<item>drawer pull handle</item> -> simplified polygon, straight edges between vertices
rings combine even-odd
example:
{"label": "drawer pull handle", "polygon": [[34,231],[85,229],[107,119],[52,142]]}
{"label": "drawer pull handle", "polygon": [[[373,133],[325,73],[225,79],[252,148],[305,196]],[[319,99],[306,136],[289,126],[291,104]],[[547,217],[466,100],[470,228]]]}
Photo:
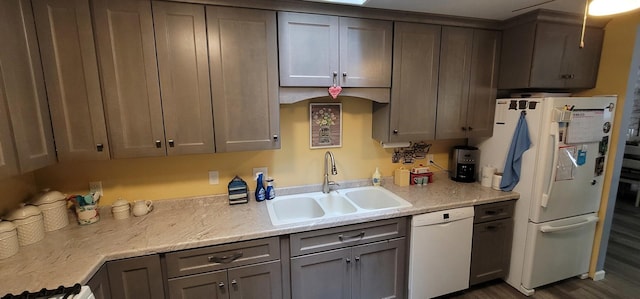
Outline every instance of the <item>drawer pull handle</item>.
{"label": "drawer pull handle", "polygon": [[486,227],[488,231],[489,230],[494,230],[498,228],[498,226],[492,225]]}
{"label": "drawer pull handle", "polygon": [[352,239],[362,239],[366,233],[363,231],[356,235],[350,236],[341,235],[343,234],[338,235],[339,240],[342,241],[346,241]]}
{"label": "drawer pull handle", "polygon": [[497,212],[493,210],[489,210],[485,211],[485,214],[488,215],[493,215],[497,214]]}
{"label": "drawer pull handle", "polygon": [[232,262],[237,259],[243,256],[243,254],[242,252],[238,252],[231,255],[223,256],[222,257],[212,256],[208,257],[209,262],[215,263],[219,263],[226,264]]}

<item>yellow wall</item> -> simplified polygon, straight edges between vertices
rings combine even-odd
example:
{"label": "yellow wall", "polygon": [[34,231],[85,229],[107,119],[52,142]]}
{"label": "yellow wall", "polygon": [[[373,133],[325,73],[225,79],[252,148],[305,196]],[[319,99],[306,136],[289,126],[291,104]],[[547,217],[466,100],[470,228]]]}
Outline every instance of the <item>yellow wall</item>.
{"label": "yellow wall", "polygon": [[33,173],[28,173],[28,174],[7,178],[0,181],[0,216],[4,215],[8,211],[17,207],[19,203],[28,199],[36,192],[36,182]]}
{"label": "yellow wall", "polygon": [[[106,206],[120,197],[130,201],[141,199],[163,199],[227,193],[227,184],[237,173],[249,184],[251,190],[255,188],[251,175],[253,167],[268,167],[268,174],[275,179],[276,187],[321,183],[323,178],[323,160],[326,149],[309,149],[309,100],[294,104],[280,106],[280,121],[282,141],[280,150],[228,153],[166,157],[66,163],[62,163],[37,171],[35,175],[38,187],[48,187],[72,194],[87,193],[89,181],[103,181],[104,196],[100,203]],[[342,147],[329,149],[334,153],[339,174],[333,178],[337,181],[370,178],[376,166],[380,166],[380,171],[383,176],[391,176],[394,169],[401,165],[391,163],[392,149],[384,149],[371,138],[371,101],[354,98],[342,99],[344,124]],[[443,167],[447,167],[448,152],[451,146],[459,144],[464,140],[455,140],[435,143],[430,153],[435,154],[434,160]],[[208,170],[218,170],[220,185],[208,185]]]}
{"label": "yellow wall", "polygon": [[[618,101],[614,123],[614,133],[612,137],[610,152],[616,152],[619,138],[626,138],[618,135],[618,127],[622,122],[623,111],[629,73],[636,33],[636,29],[640,23],[640,11],[635,12],[616,16],[607,25],[605,29],[605,35],[596,88],[583,93],[582,95],[593,95],[614,94],[618,95]],[[617,186],[611,186],[612,173],[614,159],[609,158],[608,161],[602,200],[599,212],[600,219],[604,219],[609,199],[608,196],[611,188],[617,188]],[[599,253],[600,245],[603,229],[603,221],[599,221],[597,225],[590,271],[589,273],[592,278],[595,273],[597,258]]]}

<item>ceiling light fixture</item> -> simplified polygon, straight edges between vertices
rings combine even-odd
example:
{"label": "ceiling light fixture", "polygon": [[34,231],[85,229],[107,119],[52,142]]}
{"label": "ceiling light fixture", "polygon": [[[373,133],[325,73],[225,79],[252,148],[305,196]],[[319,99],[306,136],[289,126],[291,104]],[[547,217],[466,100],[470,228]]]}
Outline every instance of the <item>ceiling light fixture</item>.
{"label": "ceiling light fixture", "polygon": [[640,0],[592,0],[589,6],[589,15],[596,16],[600,16],[616,14],[626,12],[640,8]]}

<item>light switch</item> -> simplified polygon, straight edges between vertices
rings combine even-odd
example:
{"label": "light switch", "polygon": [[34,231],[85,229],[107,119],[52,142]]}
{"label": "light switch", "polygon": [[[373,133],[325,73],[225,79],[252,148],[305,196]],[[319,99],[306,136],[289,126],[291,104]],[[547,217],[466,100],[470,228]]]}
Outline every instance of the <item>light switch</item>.
{"label": "light switch", "polygon": [[209,184],[211,185],[215,185],[219,184],[219,172],[217,171],[209,171]]}

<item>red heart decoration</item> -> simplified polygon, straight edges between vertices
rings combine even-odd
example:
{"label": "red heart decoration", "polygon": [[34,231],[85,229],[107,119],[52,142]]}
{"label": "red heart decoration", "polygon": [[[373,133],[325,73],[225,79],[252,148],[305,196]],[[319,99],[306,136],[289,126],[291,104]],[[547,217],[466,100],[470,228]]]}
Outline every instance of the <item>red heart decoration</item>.
{"label": "red heart decoration", "polygon": [[332,98],[335,99],[336,99],[341,92],[342,91],[342,87],[340,86],[332,86],[328,88],[328,91]]}

